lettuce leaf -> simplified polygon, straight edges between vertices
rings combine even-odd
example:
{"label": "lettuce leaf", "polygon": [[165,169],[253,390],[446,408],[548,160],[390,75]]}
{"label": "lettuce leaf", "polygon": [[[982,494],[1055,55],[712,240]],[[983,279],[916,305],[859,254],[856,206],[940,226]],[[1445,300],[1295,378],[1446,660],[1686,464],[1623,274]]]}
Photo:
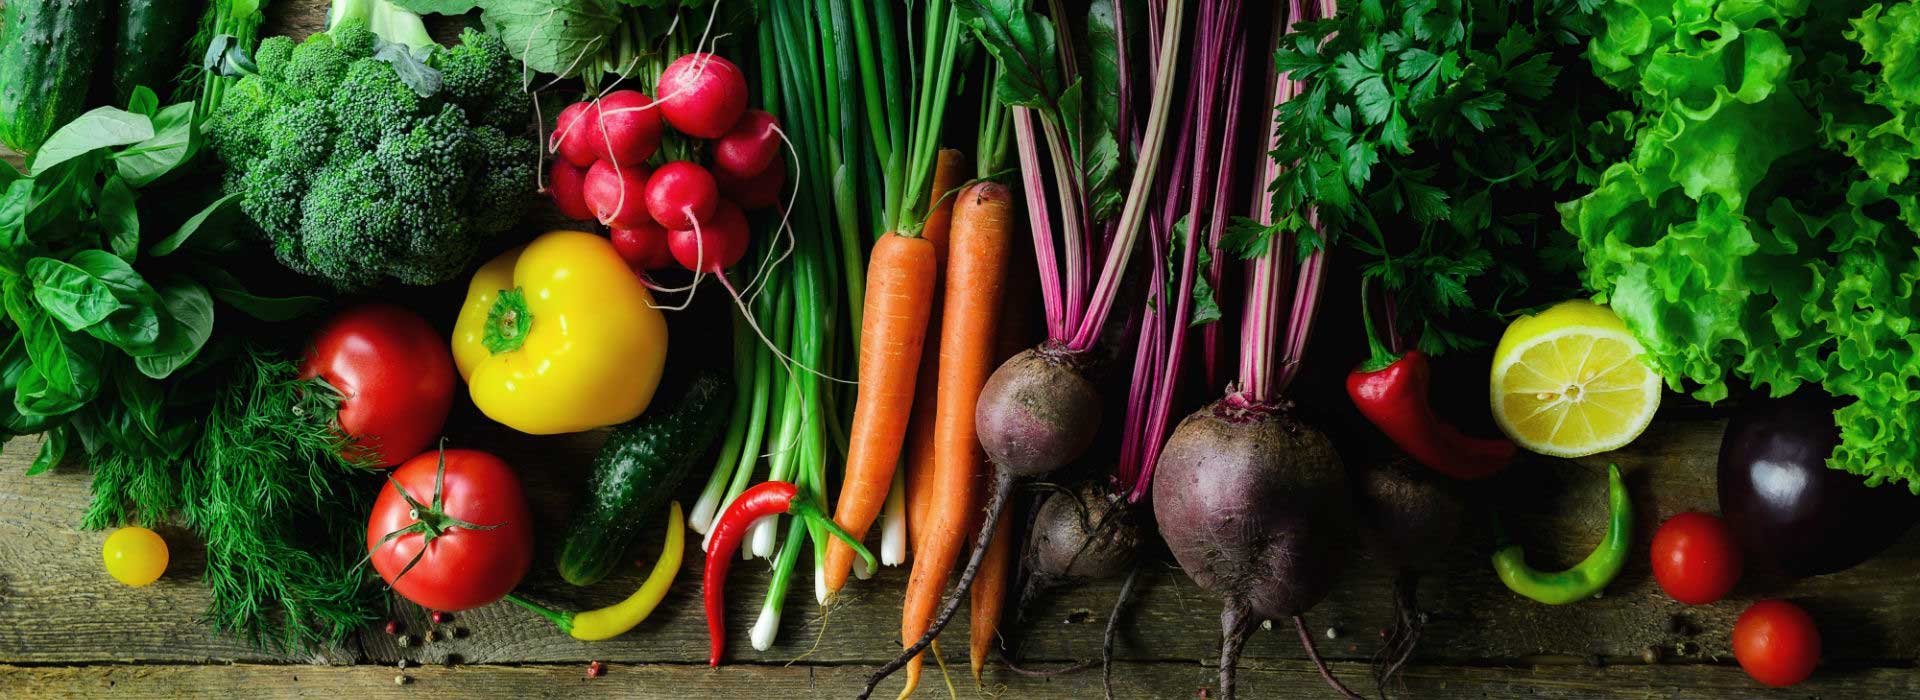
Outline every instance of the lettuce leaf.
{"label": "lettuce leaf", "polygon": [[1920,255],[1920,188],[1910,175],[1920,147],[1920,1],[1844,0],[1620,0],[1603,8],[1604,30],[1590,43],[1588,55],[1597,76],[1634,100],[1632,154],[1606,168],[1590,194],[1561,206],[1562,224],[1577,239],[1585,265],[1584,281],[1602,302],[1608,302],[1646,346],[1649,360],[1675,388],[1712,402],[1728,395],[1730,381],[1744,381],[1779,397],[1811,383],[1849,401],[1834,416],[1842,438],[1828,465],[1865,476],[1870,483],[1900,482],[1920,494],[1920,442],[1911,439],[1920,424]]}

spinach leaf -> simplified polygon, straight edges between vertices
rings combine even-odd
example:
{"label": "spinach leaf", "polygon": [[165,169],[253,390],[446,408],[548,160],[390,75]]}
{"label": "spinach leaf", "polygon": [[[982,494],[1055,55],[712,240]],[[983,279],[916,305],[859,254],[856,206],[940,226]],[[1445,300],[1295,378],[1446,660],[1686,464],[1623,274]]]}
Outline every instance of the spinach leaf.
{"label": "spinach leaf", "polygon": [[34,156],[29,174],[37,177],[56,165],[82,155],[106,148],[142,142],[155,136],[152,119],[112,107],[103,106],[83,114],[53,133]]}

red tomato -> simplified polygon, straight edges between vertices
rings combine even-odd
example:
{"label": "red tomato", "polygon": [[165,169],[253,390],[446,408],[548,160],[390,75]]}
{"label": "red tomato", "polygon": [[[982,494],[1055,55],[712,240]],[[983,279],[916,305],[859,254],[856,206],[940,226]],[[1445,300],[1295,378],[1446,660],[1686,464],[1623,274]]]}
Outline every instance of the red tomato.
{"label": "red tomato", "polygon": [[1765,600],[1753,604],[1737,620],[1732,633],[1732,644],[1736,660],[1749,675],[1763,684],[1774,687],[1791,686],[1804,680],[1812,673],[1820,658],[1820,635],[1812,619],[1803,609],[1789,602],[1778,600]]}
{"label": "red tomato", "polygon": [[[483,606],[499,600],[517,586],[529,568],[532,557],[532,522],[519,480],[505,462],[487,453],[473,450],[445,450],[421,454],[396,469],[375,502],[367,530],[367,543],[375,570],[402,596],[431,610],[455,612]],[[436,473],[444,458],[444,475],[440,495],[441,511],[434,512]],[[395,482],[415,501],[426,507],[417,509],[396,489]],[[403,531],[400,535],[384,542],[390,533]],[[420,560],[406,571],[417,554]]]}
{"label": "red tomato", "polygon": [[1651,545],[1653,574],[1660,587],[1675,600],[1690,605],[1702,605],[1720,600],[1732,589],[1741,576],[1743,555],[1726,525],[1719,517],[1699,512],[1686,512],[1670,518],[1656,532]]}
{"label": "red tomato", "polygon": [[457,379],[447,339],[415,313],[389,304],[373,303],[353,307],[333,317],[317,332],[302,371],[302,377],[319,376],[342,394],[338,418],[340,428],[385,469],[423,452],[439,436],[451,406]]}

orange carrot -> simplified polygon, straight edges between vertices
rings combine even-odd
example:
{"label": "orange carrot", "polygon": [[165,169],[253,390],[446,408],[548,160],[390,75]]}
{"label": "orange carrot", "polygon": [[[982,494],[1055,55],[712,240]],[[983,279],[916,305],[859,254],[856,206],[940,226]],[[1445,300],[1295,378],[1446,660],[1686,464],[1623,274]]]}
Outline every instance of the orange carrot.
{"label": "orange carrot", "polygon": [[[971,590],[969,662],[974,680],[979,684],[988,654],[998,636],[998,625],[1002,614],[1014,558],[1012,543],[1014,528],[1005,526],[997,528]],[[1011,255],[998,326],[996,359],[1002,362],[1038,342],[1044,333],[1031,300],[1039,295],[1037,269],[1031,260],[1032,247],[1015,245]],[[991,465],[981,471],[975,507],[975,532],[984,519],[985,500],[994,482]],[[1018,518],[1010,512],[1003,517],[1017,522]]]}
{"label": "orange carrot", "polygon": [[[943,315],[935,429],[935,470],[933,484],[938,496],[930,503],[919,539],[902,613],[902,640],[918,640],[930,626],[957,557],[972,536],[969,526],[974,521],[976,481],[986,462],[974,429],[975,403],[995,365],[996,337],[1011,240],[1011,194],[1003,185],[983,181],[960,191],[953,215]],[[921,657],[917,656],[907,665],[908,677],[902,698],[917,686]]]}
{"label": "orange carrot", "polygon": [[[940,293],[936,291],[933,313],[930,317],[920,364],[905,451],[908,542],[910,551],[918,551],[915,535],[931,499],[930,480],[934,471],[933,443],[940,326]],[[935,245],[937,263],[944,271],[953,198],[945,195],[961,183],[965,169],[965,156],[957,149],[942,149],[938,152],[929,199],[929,211],[921,236]]]}
{"label": "orange carrot", "polygon": [[[834,515],[835,521],[856,539],[864,538],[885,502],[906,432],[925,333],[932,302],[937,264],[933,244],[923,238],[887,233],[875,243],[869,263],[858,360],[858,384],[854,414],[849,433],[845,472]],[[827,550],[827,589],[837,591],[844,586],[852,564],[853,550],[836,538]]]}

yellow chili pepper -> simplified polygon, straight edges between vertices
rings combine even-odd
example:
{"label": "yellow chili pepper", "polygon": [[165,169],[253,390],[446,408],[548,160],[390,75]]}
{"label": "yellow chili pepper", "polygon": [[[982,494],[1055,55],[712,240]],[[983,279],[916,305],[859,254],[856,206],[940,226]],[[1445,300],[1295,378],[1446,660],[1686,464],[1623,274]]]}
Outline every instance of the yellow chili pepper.
{"label": "yellow chili pepper", "polygon": [[663,599],[677,575],[681,562],[684,545],[684,520],[680,503],[674,502],[671,506],[666,541],[660,557],[649,576],[639,589],[626,599],[611,606],[579,613],[567,613],[554,611],[509,594],[506,599],[545,617],[572,637],[585,641],[600,641],[624,634],[645,620]]}
{"label": "yellow chili pepper", "polygon": [[453,354],[477,407],[489,417],[509,427],[531,434],[552,434],[582,431],[632,420],[648,406],[659,381],[667,348],[667,327],[650,294],[605,237],[577,231],[553,231],[488,262],[475,273],[453,332]]}

